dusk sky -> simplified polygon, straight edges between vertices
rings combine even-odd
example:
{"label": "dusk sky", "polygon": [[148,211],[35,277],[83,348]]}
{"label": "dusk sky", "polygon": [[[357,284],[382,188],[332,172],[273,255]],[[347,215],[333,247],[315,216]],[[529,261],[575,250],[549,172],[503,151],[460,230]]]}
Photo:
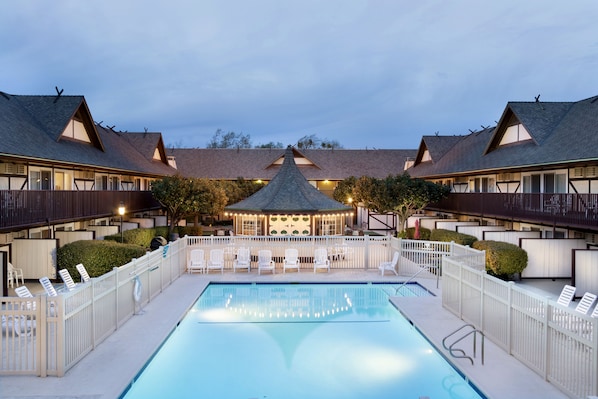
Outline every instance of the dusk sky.
{"label": "dusk sky", "polygon": [[84,95],[94,119],[123,132],[162,132],[166,146],[205,148],[217,129],[249,135],[254,146],[272,141],[291,145],[306,134],[337,141],[345,148],[417,149],[423,135],[455,135],[496,125],[508,101],[532,101],[540,93],[540,101],[578,101],[598,94],[598,2],[594,0],[542,0],[366,1],[346,0],[158,1],[136,0],[37,1],[5,0],[0,4],[0,91],[12,94],[54,95],[56,86],[67,95]]}

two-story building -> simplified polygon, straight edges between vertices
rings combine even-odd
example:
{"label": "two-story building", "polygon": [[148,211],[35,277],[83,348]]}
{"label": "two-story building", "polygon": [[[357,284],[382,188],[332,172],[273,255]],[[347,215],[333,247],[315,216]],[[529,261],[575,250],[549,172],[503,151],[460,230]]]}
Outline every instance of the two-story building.
{"label": "two-story building", "polygon": [[513,230],[539,230],[544,238],[584,238],[589,242],[598,243],[598,96],[575,102],[509,102],[495,127],[489,127],[461,136],[423,136],[414,164],[408,171],[413,176],[450,185],[452,191],[448,198],[429,207],[429,211],[466,220],[479,221],[484,224],[497,224]]}
{"label": "two-story building", "polygon": [[169,165],[160,133],[123,133],[94,122],[84,97],[63,95],[43,96],[12,95],[0,92],[0,244],[8,243],[17,238],[51,238],[56,231],[85,229],[88,225],[108,224],[121,204],[125,206],[127,214],[148,212],[160,208],[148,190],[151,181],[162,176],[172,174],[177,171]]}

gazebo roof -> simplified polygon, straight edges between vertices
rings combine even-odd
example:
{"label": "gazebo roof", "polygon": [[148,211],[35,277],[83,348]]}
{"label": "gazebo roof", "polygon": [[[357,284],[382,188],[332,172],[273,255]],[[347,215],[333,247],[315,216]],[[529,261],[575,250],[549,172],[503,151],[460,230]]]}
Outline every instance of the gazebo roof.
{"label": "gazebo roof", "polygon": [[294,150],[290,145],[286,150],[283,164],[278,172],[267,185],[251,196],[237,203],[226,207],[224,211],[231,212],[273,214],[308,214],[352,211],[352,208],[332,199],[312,186],[301,173],[294,160]]}

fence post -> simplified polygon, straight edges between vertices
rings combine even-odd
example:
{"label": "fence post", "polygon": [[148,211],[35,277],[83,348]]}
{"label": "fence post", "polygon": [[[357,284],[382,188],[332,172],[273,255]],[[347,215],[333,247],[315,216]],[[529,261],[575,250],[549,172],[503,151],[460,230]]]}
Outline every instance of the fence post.
{"label": "fence post", "polygon": [[593,365],[593,372],[594,378],[592,391],[592,395],[598,395],[598,332],[598,318],[592,318],[592,327],[594,332],[593,337],[593,345],[592,349],[593,357],[592,361]]}
{"label": "fence post", "polygon": [[545,314],[544,325],[544,340],[545,350],[544,348],[545,357],[543,366],[544,368],[542,377],[543,376],[544,380],[548,381],[548,376],[550,367],[551,359],[552,354],[550,349],[551,347],[551,335],[549,329],[549,320],[551,320],[553,307],[549,304],[549,297],[546,296],[544,305],[545,309],[544,316]]}
{"label": "fence post", "polygon": [[114,283],[114,287],[115,309],[115,317],[114,321],[115,329],[118,330],[119,326],[119,297],[118,293],[119,293],[118,287],[119,275],[119,270],[117,267],[113,267],[113,270],[115,274]]}
{"label": "fence post", "polygon": [[364,262],[364,266],[365,270],[368,270],[369,268],[370,259],[369,250],[369,236],[370,235],[366,234],[364,236],[364,258],[365,256]]}
{"label": "fence post", "polygon": [[480,272],[480,308],[479,313],[480,327],[481,331],[484,331],[484,316],[485,294],[485,281],[486,279],[484,274]]}
{"label": "fence post", "polygon": [[513,288],[515,285],[514,281],[509,281],[508,287],[507,298],[508,313],[507,316],[507,340],[506,344],[507,348],[507,354],[512,355],[511,337],[513,333],[512,328],[512,317],[513,311],[512,313],[513,305]]}

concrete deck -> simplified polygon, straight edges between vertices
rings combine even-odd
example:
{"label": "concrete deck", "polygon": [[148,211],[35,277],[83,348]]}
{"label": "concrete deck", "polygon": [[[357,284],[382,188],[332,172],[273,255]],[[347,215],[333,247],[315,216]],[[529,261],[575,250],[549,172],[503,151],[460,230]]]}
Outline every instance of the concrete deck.
{"label": "concrete deck", "polygon": [[[308,272],[258,276],[254,273],[233,273],[202,275],[184,275],[143,308],[144,313],[133,317],[70,370],[62,378],[52,377],[41,378],[28,376],[0,377],[0,397],[6,399],[29,399],[76,398],[113,399],[120,395],[186,312],[210,281],[239,282],[312,282],[318,281],[333,282],[404,282],[404,277],[389,276],[381,277],[378,271],[343,271],[333,270],[328,274]],[[524,399],[559,399],[568,397],[490,341],[486,340],[485,365],[479,364],[479,354],[473,367],[467,359],[453,359],[453,364],[467,376],[489,399]],[[436,297],[416,298],[392,298],[393,302],[430,341],[443,352],[441,342],[443,337],[465,323],[441,307],[440,291],[436,288],[436,280],[421,279],[417,281],[436,294]],[[556,299],[563,283],[543,281],[540,291]],[[39,287],[30,287],[34,291]]]}

